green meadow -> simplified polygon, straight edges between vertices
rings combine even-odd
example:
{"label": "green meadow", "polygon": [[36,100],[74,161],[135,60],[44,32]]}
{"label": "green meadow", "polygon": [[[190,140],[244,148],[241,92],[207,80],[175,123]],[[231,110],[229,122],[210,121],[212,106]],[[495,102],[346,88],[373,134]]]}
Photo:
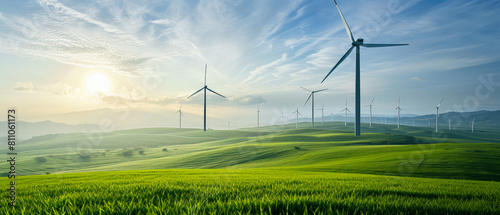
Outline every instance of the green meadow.
{"label": "green meadow", "polygon": [[[436,135],[431,128],[402,126],[399,130],[393,125],[362,125],[362,136],[354,137],[352,125],[338,122],[320,123],[312,129],[309,123],[300,123],[298,129],[292,124],[233,130],[210,130],[206,132],[196,129],[153,128],[91,133],[55,134],[35,137],[18,144],[17,183],[17,204],[14,209],[7,207],[7,192],[2,193],[1,214],[500,214],[500,131],[485,131],[443,130]],[[0,169],[8,170],[7,162],[1,162]],[[7,186],[9,180],[3,176],[0,182]],[[4,148],[0,153],[8,152]]]}

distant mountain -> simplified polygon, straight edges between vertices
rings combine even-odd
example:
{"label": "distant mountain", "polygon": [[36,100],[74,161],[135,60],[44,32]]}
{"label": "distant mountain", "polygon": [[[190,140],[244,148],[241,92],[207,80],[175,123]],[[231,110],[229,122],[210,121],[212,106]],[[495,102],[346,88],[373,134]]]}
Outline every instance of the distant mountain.
{"label": "distant mountain", "polygon": [[[440,120],[442,119],[447,121],[449,117],[452,121],[465,121],[469,122],[475,119],[477,123],[478,122],[495,123],[499,123],[500,121],[500,110],[494,111],[490,111],[480,110],[482,111],[468,112],[453,112],[441,113],[439,114]],[[435,119],[436,115],[434,114],[428,114],[430,115],[425,115],[414,117],[416,119]]]}
{"label": "distant mountain", "polygon": [[[494,111],[490,111],[480,110],[482,111],[466,112],[448,112],[439,114],[439,126],[447,126],[450,119],[451,129],[470,129],[471,126],[470,122],[475,119],[476,124],[474,129],[481,130],[500,130],[500,110]],[[436,114],[430,114],[413,117],[406,117],[401,119],[402,124],[410,125],[414,121],[417,126],[426,124],[431,127],[435,126]]]}
{"label": "distant mountain", "polygon": [[[22,139],[28,139],[36,136],[40,136],[50,134],[69,133],[90,131],[98,128],[98,125],[89,124],[85,124],[71,125],[62,123],[58,123],[50,121],[33,122],[17,121],[17,138],[21,140]],[[6,136],[7,130],[7,126],[0,126],[0,136]],[[1,122],[0,121],[0,125],[5,125],[8,123],[5,121]]]}
{"label": "distant mountain", "polygon": [[[160,111],[149,111],[141,109],[126,108],[122,109],[116,109],[102,108],[104,109],[99,109],[66,113],[53,115],[46,117],[52,121],[70,124],[76,123],[87,124],[95,124],[97,125],[103,123],[111,124],[114,130],[138,128],[164,127],[169,125],[173,127],[177,125],[178,119],[173,110],[172,112]],[[174,119],[169,123],[166,118],[165,114]],[[184,124],[188,124],[186,121]]]}

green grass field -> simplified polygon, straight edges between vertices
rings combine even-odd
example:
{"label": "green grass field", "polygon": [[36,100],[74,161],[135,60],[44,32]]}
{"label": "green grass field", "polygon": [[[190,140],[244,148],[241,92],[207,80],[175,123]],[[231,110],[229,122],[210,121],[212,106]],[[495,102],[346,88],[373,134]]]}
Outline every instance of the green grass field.
{"label": "green grass field", "polygon": [[[17,180],[18,198],[16,209],[7,208],[7,192],[2,193],[2,214],[224,214],[448,214],[500,214],[500,158],[500,134],[496,132],[470,132],[454,130],[434,134],[433,129],[403,126],[399,130],[392,125],[376,125],[371,128],[364,124],[362,137],[354,137],[351,126],[336,122],[321,124],[314,128],[308,127],[309,123],[300,123],[300,129],[294,129],[296,124],[225,131],[215,130],[156,128],[97,133],[56,134],[36,137],[18,144]],[[1,170],[8,170],[7,162],[1,162]],[[2,177],[1,183],[8,185],[7,177]]]}
{"label": "green grass field", "polygon": [[[91,173],[82,173],[23,177],[18,180],[19,200],[15,209],[3,206],[0,210],[1,214],[496,214],[500,213],[499,201],[500,184],[496,182],[413,178],[356,174],[274,170],[222,170],[170,170],[126,171]],[[2,197],[2,206],[7,204],[5,193]]]}

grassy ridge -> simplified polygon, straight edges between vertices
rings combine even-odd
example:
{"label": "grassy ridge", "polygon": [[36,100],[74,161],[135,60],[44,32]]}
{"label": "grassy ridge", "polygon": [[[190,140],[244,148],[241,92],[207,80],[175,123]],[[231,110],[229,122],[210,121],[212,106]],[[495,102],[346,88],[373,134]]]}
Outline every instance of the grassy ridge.
{"label": "grassy ridge", "polygon": [[[468,139],[467,134],[451,131],[446,131],[437,135],[423,128],[405,127],[396,130],[391,126],[380,125],[364,129],[388,133],[365,133],[360,137],[354,137],[353,133],[341,129],[348,129],[341,123],[326,124],[317,128],[287,129],[290,125],[229,131],[213,131],[204,132],[194,129],[170,129],[162,128],[140,129],[91,134],[66,134],[38,137],[21,143],[18,148],[22,155],[23,161],[18,163],[19,174],[24,175],[67,172],[106,171],[116,170],[189,168],[198,169],[230,168],[235,169],[262,168],[279,168],[323,172],[343,172],[387,175],[500,181],[500,160],[497,156],[500,152],[500,143],[480,143],[484,140],[499,138],[500,134],[480,133]],[[0,169],[8,169],[7,163],[0,163]],[[44,162],[40,162],[39,157],[43,157]]]}
{"label": "grassy ridge", "polygon": [[[0,214],[239,214],[417,214],[500,214],[499,200],[500,192],[500,183],[494,182],[440,179],[429,179],[356,174],[271,170],[248,170],[169,170],[127,171],[27,176],[17,179],[18,199],[16,209],[5,207],[7,203],[7,193],[2,192],[0,203]],[[0,183],[7,184],[7,179],[1,178]]]}

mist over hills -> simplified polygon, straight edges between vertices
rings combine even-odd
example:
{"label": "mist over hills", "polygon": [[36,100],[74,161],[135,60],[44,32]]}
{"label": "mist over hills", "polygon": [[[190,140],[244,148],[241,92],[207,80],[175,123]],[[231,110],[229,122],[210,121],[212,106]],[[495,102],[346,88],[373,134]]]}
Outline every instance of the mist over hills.
{"label": "mist over hills", "polygon": [[[29,139],[38,136],[53,134],[72,133],[89,131],[97,129],[100,126],[91,124],[83,124],[71,125],[62,123],[58,123],[50,121],[32,122],[18,121],[16,122],[17,126],[16,133],[18,139]],[[0,128],[1,136],[5,137],[7,132],[7,126],[1,126]],[[7,124],[6,120],[0,123],[1,124],[5,125]]]}
{"label": "mist over hills", "polygon": [[[175,127],[178,121],[172,122],[168,122],[157,120],[162,118],[160,114],[138,111],[129,113],[127,117],[122,113],[108,109],[101,109],[89,111],[68,113],[56,116],[51,120],[35,122],[18,121],[17,132],[19,139],[28,139],[37,136],[50,134],[67,133],[84,132],[99,129],[102,131],[110,131],[126,129],[154,127]],[[451,119],[451,128],[455,130],[466,130],[470,129],[470,122],[475,119],[477,131],[494,131],[499,129],[500,121],[500,110],[494,111],[486,111],[482,110],[473,112],[450,112],[439,114],[439,126],[448,129],[448,119]],[[414,125],[420,127],[435,127],[435,114],[429,114],[411,117],[407,115],[400,118],[401,125]],[[385,116],[374,116],[371,121],[375,124],[397,124],[397,117]],[[289,115],[283,123],[295,123],[295,116]],[[0,127],[1,136],[5,138],[7,130],[6,126]],[[334,115],[334,121],[344,121],[344,115]],[[310,122],[312,118],[304,117],[300,117],[298,122]],[[362,117],[362,123],[369,123],[369,115]],[[322,120],[321,116],[315,118],[315,122],[321,124]],[[326,122],[331,121],[331,115],[324,116]],[[353,123],[354,117],[349,115],[347,121]],[[197,128],[196,126],[190,125],[185,127]],[[71,122],[79,122],[82,124],[71,124]],[[232,125],[232,128],[237,128],[239,125]],[[7,122],[3,120],[0,124],[6,124]],[[282,121],[276,121],[279,125]]]}

